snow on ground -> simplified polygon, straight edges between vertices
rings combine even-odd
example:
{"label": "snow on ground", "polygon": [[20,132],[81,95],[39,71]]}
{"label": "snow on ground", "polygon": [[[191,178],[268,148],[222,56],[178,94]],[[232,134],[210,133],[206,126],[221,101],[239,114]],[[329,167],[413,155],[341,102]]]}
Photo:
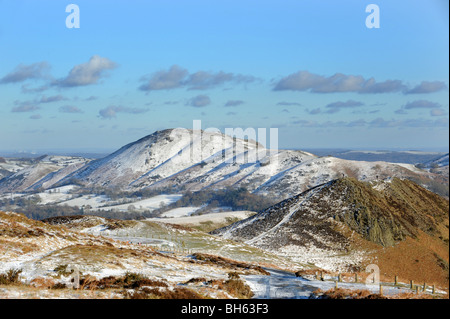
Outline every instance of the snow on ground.
{"label": "snow on ground", "polygon": [[[92,227],[87,232],[77,233],[67,229],[56,230],[50,227],[45,229],[50,233],[43,236],[20,238],[9,237],[9,241],[25,242],[39,245],[39,250],[16,254],[10,249],[0,251],[0,273],[13,268],[23,270],[21,277],[27,281],[39,277],[52,277],[55,273],[54,269],[58,266],[65,264],[76,265],[83,274],[89,274],[99,278],[110,276],[121,276],[127,271],[140,273],[151,278],[165,280],[174,285],[184,282],[192,278],[203,277],[213,279],[227,279],[227,271],[222,268],[206,264],[190,263],[191,257],[184,252],[177,254],[169,251],[177,242],[186,240],[189,244],[187,236],[193,236],[189,239],[201,241],[203,246],[197,249],[207,253],[219,253],[228,252],[230,247],[239,250],[238,255],[226,256],[236,260],[244,260],[244,248],[249,256],[254,256],[256,252],[249,250],[238,243],[225,242],[218,238],[204,234],[202,238],[195,234],[189,234],[179,230],[173,230],[170,234],[164,231],[165,227],[161,228],[159,236],[147,237],[141,237],[145,231],[151,230],[145,222],[140,222],[131,229],[123,229],[107,230],[101,225]],[[255,293],[254,298],[262,299],[269,298],[309,298],[312,292],[318,289],[325,291],[335,287],[334,278],[329,276],[326,281],[312,280],[297,277],[291,272],[265,268],[272,274],[270,276],[254,275],[241,275]],[[110,245],[91,246],[94,247],[114,247],[123,249],[124,256],[117,260],[115,256],[107,253],[99,259],[86,255],[82,252],[72,251],[68,248],[76,243],[86,246],[95,241],[102,243],[110,242]],[[349,289],[357,289],[368,290],[374,293],[379,293],[379,286],[351,283],[339,283],[339,287]],[[411,291],[406,288],[383,286],[384,295],[389,295]],[[161,249],[168,248],[169,252],[159,251],[163,254],[152,255],[146,255],[144,251],[151,252],[147,244]],[[115,241],[109,240],[104,237],[95,237],[89,235],[97,232],[101,232]],[[15,296],[0,288],[0,296],[5,295],[9,297]],[[128,236],[122,238],[118,236],[122,231],[131,232]],[[25,227],[27,223],[14,221],[19,225]],[[126,243],[141,242],[139,245]],[[160,238],[164,233],[167,238]],[[4,225],[5,230],[10,225]],[[104,248],[106,253],[110,248]],[[206,239],[208,245],[204,247]],[[262,260],[262,256],[256,258]]]}
{"label": "snow on ground", "polygon": [[[147,199],[125,199],[126,203],[112,200],[108,197],[104,195],[91,194],[79,195],[72,193],[79,186],[71,185],[49,189],[39,193],[30,194],[16,193],[7,194],[0,196],[0,200],[18,197],[28,197],[39,196],[41,200],[39,205],[52,204],[83,207],[88,205],[94,210],[113,210],[125,212],[129,211],[131,207],[135,211],[153,210],[175,202],[181,198],[181,194],[158,195]],[[201,207],[181,207],[169,211],[163,214],[164,217],[174,217],[189,216]]]}
{"label": "snow on ground", "polygon": [[163,205],[167,205],[175,202],[183,196],[180,194],[173,194],[171,195],[158,195],[150,198],[124,204],[118,205],[109,206],[101,207],[102,210],[107,210],[128,211],[131,205],[134,206],[134,210],[153,210],[159,208]]}
{"label": "snow on ground", "polygon": [[74,185],[67,185],[63,186],[50,189],[45,191],[47,193],[53,192],[54,193],[62,193],[67,194],[74,190],[75,189],[79,188],[78,186]]}
{"label": "snow on ground", "polygon": [[70,194],[70,190],[71,191],[77,186],[73,185],[68,185],[66,186],[60,187],[47,190],[43,192],[35,194],[28,196],[33,196],[38,195],[41,199],[40,203],[38,203],[44,205],[47,204],[52,204],[64,201],[67,201],[71,199],[73,195]]}
{"label": "snow on ground", "polygon": [[180,207],[168,211],[161,214],[161,217],[171,218],[184,217],[189,216],[200,208],[201,207]]}
{"label": "snow on ground", "polygon": [[215,213],[210,213],[201,215],[191,216],[176,217],[168,218],[150,218],[146,220],[152,221],[163,222],[184,225],[190,224],[191,225],[198,225],[204,222],[212,221],[214,223],[219,223],[226,222],[227,218],[237,218],[242,219],[246,218],[255,213],[250,211],[231,211],[227,212]]}
{"label": "snow on ground", "polygon": [[[254,299],[308,299],[313,292],[318,289],[325,291],[335,288],[335,281],[308,280],[301,277],[297,277],[293,274],[285,271],[270,269],[265,268],[271,274],[270,276],[254,275],[241,276],[250,287],[255,294]],[[367,290],[374,294],[380,292],[380,286],[373,284],[341,282],[337,284],[339,288],[355,290]],[[411,290],[403,287],[383,286],[383,295],[394,295],[406,292],[411,292]]]}
{"label": "snow on ground", "polygon": [[422,171],[414,165],[412,164],[399,163],[395,163],[394,165],[398,165],[399,166],[407,169],[413,172],[416,172],[420,173]]}
{"label": "snow on ground", "polygon": [[21,193],[8,193],[10,194],[2,195],[0,196],[0,200],[7,199],[12,199],[17,197],[21,197],[25,194]]}
{"label": "snow on ground", "polygon": [[0,163],[0,169],[3,169],[8,171],[11,172],[15,173],[21,170],[28,165],[21,165],[14,163],[10,163],[6,162],[8,163]]}
{"label": "snow on ground", "polygon": [[43,192],[45,193],[40,193],[36,194],[41,198],[41,200],[39,204],[45,205],[46,204],[51,204],[63,201],[66,201],[72,198],[72,195],[63,193],[53,193]]}
{"label": "snow on ground", "polygon": [[81,195],[83,196],[79,197],[65,201],[59,203],[59,205],[77,206],[80,207],[89,205],[94,209],[98,208],[108,203],[109,199],[107,196],[103,195]]}
{"label": "snow on ground", "polygon": [[286,258],[295,263],[306,264],[313,264],[320,268],[332,271],[338,271],[352,264],[361,264],[366,257],[366,253],[356,250],[355,250],[347,254],[344,254],[327,249],[327,250],[311,246],[305,247],[294,245],[288,245],[280,248],[279,253],[283,255]]}
{"label": "snow on ground", "polygon": [[[90,205],[91,209],[98,210],[113,210],[127,212],[133,205],[133,209],[138,211],[143,210],[153,210],[158,208],[162,205],[167,205],[175,202],[183,196],[179,194],[167,195],[160,195],[149,198],[126,203],[124,204],[114,205],[115,202],[111,200],[105,195],[83,195],[77,198],[72,199],[57,203],[60,205],[76,206],[80,207]],[[51,194],[55,196],[57,195]]]}

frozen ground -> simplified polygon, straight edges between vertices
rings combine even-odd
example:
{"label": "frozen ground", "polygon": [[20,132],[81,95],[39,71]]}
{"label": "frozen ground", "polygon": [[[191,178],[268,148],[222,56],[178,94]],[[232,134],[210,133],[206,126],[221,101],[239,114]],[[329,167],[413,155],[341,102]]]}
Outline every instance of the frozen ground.
{"label": "frozen ground", "polygon": [[[295,276],[295,274],[285,271],[265,268],[269,272],[271,276],[255,275],[242,276],[255,294],[254,299],[308,299],[313,292],[319,289],[326,291],[335,288],[335,280],[322,281],[318,280],[310,280]],[[375,294],[379,293],[380,289],[379,285],[360,283],[355,283],[339,282],[338,285],[339,288],[354,290],[367,290]],[[396,287],[392,286],[383,285],[383,295],[393,296],[397,294],[411,292],[410,289],[403,287]]]}
{"label": "frozen ground", "polygon": [[108,204],[109,199],[107,196],[101,195],[81,195],[83,196],[79,197],[65,201],[60,202],[57,204],[61,205],[76,206],[81,207],[90,205],[92,209],[97,209],[102,206],[104,206],[107,202]]}
{"label": "frozen ground", "polygon": [[125,212],[129,210],[131,204],[134,208],[134,209],[138,211],[143,210],[153,210],[161,207],[161,206],[170,204],[175,202],[183,196],[180,194],[173,194],[171,195],[160,195],[145,199],[120,205],[103,206],[99,209],[106,210],[112,210],[123,211]]}
{"label": "frozen ground", "polygon": [[[146,221],[127,222],[128,227],[112,229],[105,227],[106,220],[99,217],[87,217],[80,219],[78,226],[70,224],[72,228],[53,226],[29,220],[16,213],[0,213],[0,229],[6,234],[5,241],[0,242],[0,274],[10,269],[22,269],[21,280],[27,282],[34,278],[56,278],[55,268],[62,265],[74,265],[84,274],[88,274],[98,278],[123,275],[126,271],[139,272],[153,279],[164,280],[175,286],[194,278],[204,277],[210,279],[226,279],[231,269],[219,267],[213,264],[193,262],[195,258],[191,253],[196,252],[213,254],[241,261],[262,264],[270,272],[271,276],[253,275],[240,275],[247,282],[258,299],[271,298],[281,299],[288,298],[309,298],[312,292],[318,289],[325,291],[334,287],[334,278],[329,275],[324,277],[326,281],[312,280],[297,277],[291,272],[272,269],[278,267],[285,269],[301,269],[300,265],[295,266],[279,257],[247,245],[226,240],[197,231],[191,231],[161,223],[153,223]],[[56,295],[47,294],[48,290],[30,291],[30,295],[20,295],[27,292],[14,287],[10,290],[0,287],[0,298],[55,298]],[[339,283],[340,288],[367,290],[377,293],[380,286],[367,286],[363,284],[347,283]],[[409,289],[384,286],[384,294],[393,294],[410,291]],[[17,232],[27,233],[34,232],[34,236],[20,237],[8,232],[14,226]],[[62,276],[60,280],[67,282],[71,278]],[[73,298],[70,296],[61,294],[60,298]],[[101,298],[115,297],[106,295]],[[153,253],[154,248],[158,253]]]}
{"label": "frozen ground", "polygon": [[197,211],[200,207],[180,207],[165,212],[162,214],[161,215],[162,218],[177,218],[190,216],[193,213]]}
{"label": "frozen ground", "polygon": [[202,223],[206,222],[221,223],[225,222],[229,218],[234,218],[243,219],[255,214],[255,212],[247,211],[228,211],[230,212],[210,213],[201,215],[189,216],[173,216],[175,217],[164,216],[167,218],[151,218],[147,220],[169,223],[184,225],[199,225]]}

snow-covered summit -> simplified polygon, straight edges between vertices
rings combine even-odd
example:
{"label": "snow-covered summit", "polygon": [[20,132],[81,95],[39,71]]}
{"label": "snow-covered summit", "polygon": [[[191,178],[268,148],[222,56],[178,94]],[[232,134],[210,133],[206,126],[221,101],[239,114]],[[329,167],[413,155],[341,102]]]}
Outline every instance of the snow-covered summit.
{"label": "snow-covered summit", "polygon": [[[267,149],[260,143],[251,139],[234,137],[214,131],[177,128],[159,131],[124,146],[106,157],[84,163],[79,161],[62,168],[54,165],[46,171],[38,167],[30,167],[26,175],[19,172],[0,181],[0,192],[13,192],[18,190],[17,185],[21,185],[20,191],[34,190],[40,188],[48,189],[54,187],[73,184],[91,187],[117,187],[123,190],[132,190],[145,188],[156,189],[171,187],[194,191],[208,188],[245,187],[250,191],[282,198],[287,198],[309,188],[345,175],[354,177],[361,180],[431,174],[415,168],[414,165],[377,162],[349,161],[328,156],[320,157],[310,153],[297,150],[289,150]],[[27,175],[26,183],[20,181]]]}

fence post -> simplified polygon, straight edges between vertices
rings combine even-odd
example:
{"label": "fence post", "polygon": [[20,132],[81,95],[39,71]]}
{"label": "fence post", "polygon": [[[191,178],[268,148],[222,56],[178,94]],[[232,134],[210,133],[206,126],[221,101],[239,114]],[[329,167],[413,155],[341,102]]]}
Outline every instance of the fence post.
{"label": "fence post", "polygon": [[323,271],[321,271],[320,276],[320,280],[323,281],[324,281]]}
{"label": "fence post", "polygon": [[417,284],[416,289],[416,293],[419,294],[419,287]]}
{"label": "fence post", "polygon": [[342,282],[342,276],[339,272],[338,277],[338,281],[341,282]]}
{"label": "fence post", "polygon": [[414,287],[413,280],[410,280],[410,289],[413,289]]}
{"label": "fence post", "polygon": [[426,290],[427,286],[426,282],[424,282],[423,289],[424,293]]}
{"label": "fence post", "polygon": [[432,294],[435,294],[435,286],[433,283],[432,290]]}
{"label": "fence post", "polygon": [[399,285],[398,284],[398,277],[399,276],[395,275],[395,286]]}
{"label": "fence post", "polygon": [[335,281],[335,289],[338,289],[338,281]]}
{"label": "fence post", "polygon": [[380,295],[383,295],[383,288],[381,284],[380,285],[379,289],[381,289],[379,291]]}

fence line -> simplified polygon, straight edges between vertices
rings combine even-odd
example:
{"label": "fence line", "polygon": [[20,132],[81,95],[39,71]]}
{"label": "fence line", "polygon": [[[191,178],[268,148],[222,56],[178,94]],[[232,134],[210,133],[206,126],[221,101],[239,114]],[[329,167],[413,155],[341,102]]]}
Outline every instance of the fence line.
{"label": "fence line", "polygon": [[[422,286],[421,284],[414,284],[414,280],[410,280],[409,285],[407,283],[403,283],[399,282],[398,275],[394,275],[393,282],[379,282],[379,293],[383,296],[383,287],[396,287],[410,290],[418,294],[422,292],[432,294],[436,294],[436,284],[429,286],[425,281]],[[343,274],[339,273],[335,276],[330,275],[331,278],[325,278],[323,271],[318,272],[320,273],[316,272],[314,276],[316,280],[326,281],[330,281],[335,283],[335,289],[338,289],[340,283],[360,283],[359,277],[357,273],[354,274],[354,281],[344,281]],[[431,288],[431,292],[429,291]]]}

